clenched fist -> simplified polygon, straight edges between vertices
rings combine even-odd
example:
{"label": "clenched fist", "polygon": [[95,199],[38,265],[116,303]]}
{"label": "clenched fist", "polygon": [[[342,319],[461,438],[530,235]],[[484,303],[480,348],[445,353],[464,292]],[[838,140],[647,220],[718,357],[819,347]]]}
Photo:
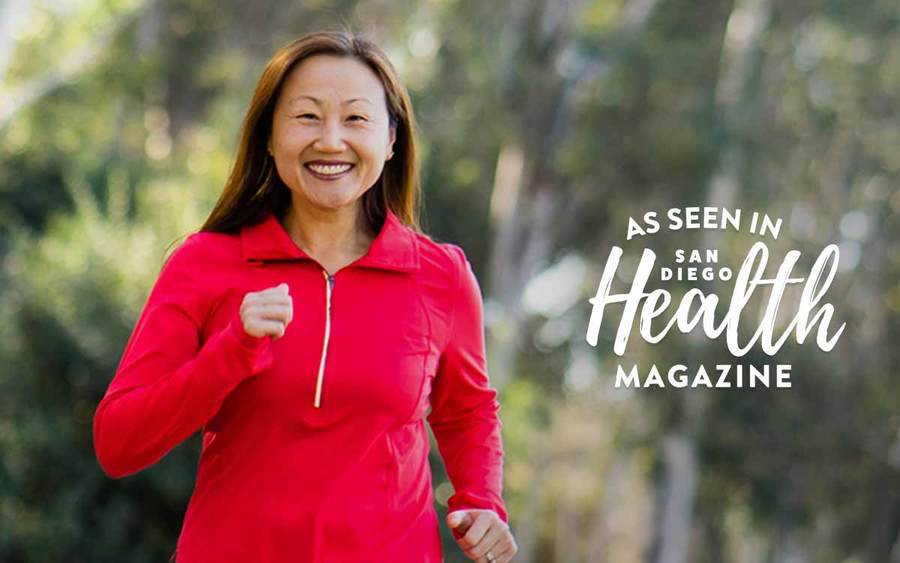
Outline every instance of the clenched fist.
{"label": "clenched fist", "polygon": [[293,316],[293,303],[286,283],[282,283],[277,286],[256,292],[249,292],[245,295],[240,308],[240,315],[244,330],[247,334],[259,338],[270,335],[275,339],[282,337]]}
{"label": "clenched fist", "polygon": [[479,563],[509,563],[518,551],[518,547],[509,527],[493,510],[479,509],[466,509],[449,512],[446,520],[449,527],[455,530],[462,536],[456,540],[459,546],[468,558]]}

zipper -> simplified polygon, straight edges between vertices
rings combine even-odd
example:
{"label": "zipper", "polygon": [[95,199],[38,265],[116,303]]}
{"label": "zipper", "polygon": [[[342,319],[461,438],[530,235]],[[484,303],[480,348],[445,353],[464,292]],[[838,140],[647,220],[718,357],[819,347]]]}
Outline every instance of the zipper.
{"label": "zipper", "polygon": [[324,372],[326,363],[327,351],[331,329],[331,303],[332,295],[335,279],[333,275],[329,275],[327,271],[323,267],[322,272],[326,282],[326,310],[325,331],[318,372],[314,404],[314,408],[319,408],[321,403],[321,395]]}

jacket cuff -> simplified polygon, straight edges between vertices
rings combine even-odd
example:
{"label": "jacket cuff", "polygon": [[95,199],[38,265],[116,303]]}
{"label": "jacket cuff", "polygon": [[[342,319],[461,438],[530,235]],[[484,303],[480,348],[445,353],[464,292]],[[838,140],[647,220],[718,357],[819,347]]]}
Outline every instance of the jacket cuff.
{"label": "jacket cuff", "polygon": [[223,336],[239,353],[242,358],[248,360],[250,365],[250,375],[256,374],[272,367],[274,360],[272,349],[272,340],[270,335],[258,338],[246,333],[239,319],[232,319],[224,330]]}

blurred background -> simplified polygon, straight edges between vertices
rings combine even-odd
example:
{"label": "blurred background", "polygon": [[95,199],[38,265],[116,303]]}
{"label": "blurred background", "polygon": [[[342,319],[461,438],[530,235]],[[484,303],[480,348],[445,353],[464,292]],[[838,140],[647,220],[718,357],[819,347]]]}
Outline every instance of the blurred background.
{"label": "blurred background", "polygon": [[[94,458],[90,423],[171,242],[199,228],[220,192],[232,162],[241,119],[264,64],[278,47],[308,31],[348,24],[385,47],[411,91],[420,129],[427,231],[437,239],[460,243],[472,261],[485,296],[490,375],[501,396],[505,450],[505,495],[522,562],[823,562],[900,563],[900,385],[900,5],[894,0],[426,0],[412,1],[0,0],[0,561],[159,562],[172,555],[191,491],[201,442],[196,434],[150,469],[116,482],[105,477]],[[805,272],[826,243],[841,245],[840,269],[826,298],[847,327],[833,352],[789,342],[774,360],[757,350],[735,361],[719,342],[674,333],[652,347],[633,334],[624,359],[611,352],[620,310],[612,307],[595,348],[584,341],[590,303],[612,244],[626,248],[616,287],[624,289],[644,246],[670,263],[673,248],[720,247],[720,261],[736,270],[754,239],[744,232],[662,234],[625,243],[628,216],[690,205],[718,205],[765,212],[785,220],[778,240],[766,239],[776,263],[789,248],[803,251]],[[792,363],[792,389],[615,389],[613,382],[618,361],[631,365]],[[452,488],[433,447],[436,500],[442,521]],[[465,560],[444,528],[447,562]],[[704,284],[727,300],[730,284]],[[676,300],[689,286],[670,281]]]}

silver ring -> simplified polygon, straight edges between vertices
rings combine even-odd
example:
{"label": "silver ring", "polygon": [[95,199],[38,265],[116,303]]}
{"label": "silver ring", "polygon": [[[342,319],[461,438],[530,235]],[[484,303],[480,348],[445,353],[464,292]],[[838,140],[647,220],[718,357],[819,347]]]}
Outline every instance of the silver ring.
{"label": "silver ring", "polygon": [[491,552],[487,552],[485,556],[488,563],[493,563],[496,561],[495,557]]}

